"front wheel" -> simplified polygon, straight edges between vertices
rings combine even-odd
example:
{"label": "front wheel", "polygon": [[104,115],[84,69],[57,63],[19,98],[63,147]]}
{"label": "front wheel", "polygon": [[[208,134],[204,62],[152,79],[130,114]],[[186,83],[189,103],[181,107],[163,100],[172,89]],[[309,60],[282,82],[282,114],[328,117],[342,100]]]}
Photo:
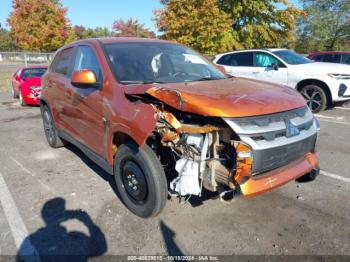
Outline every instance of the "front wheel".
{"label": "front wheel", "polygon": [[21,91],[19,91],[19,101],[21,106],[27,106],[26,102],[24,101],[23,96]]}
{"label": "front wheel", "polygon": [[145,218],[153,217],[159,214],[165,206],[167,199],[167,194],[168,190],[167,185],[167,180],[163,168],[154,152],[146,145],[139,147],[133,143],[126,143],[119,147],[115,157],[114,174],[117,187],[123,202],[132,212],[138,216]]}
{"label": "front wheel", "polygon": [[304,87],[303,87],[300,92],[307,101],[307,104],[312,111],[314,113],[318,113],[326,109],[327,105],[327,97],[324,90],[320,87],[315,85],[308,85]]}

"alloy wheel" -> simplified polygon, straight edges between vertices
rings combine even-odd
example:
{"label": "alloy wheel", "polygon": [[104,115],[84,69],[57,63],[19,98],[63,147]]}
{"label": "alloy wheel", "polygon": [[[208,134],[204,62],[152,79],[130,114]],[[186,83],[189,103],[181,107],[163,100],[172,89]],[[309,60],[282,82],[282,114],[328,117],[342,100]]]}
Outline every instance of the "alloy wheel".
{"label": "alloy wheel", "polygon": [[54,138],[54,127],[51,115],[50,114],[47,110],[45,110],[44,115],[44,126],[45,134],[48,140],[49,140],[51,144]]}
{"label": "alloy wheel", "polygon": [[21,105],[23,105],[23,99],[22,94],[23,93],[19,92],[19,100]]}
{"label": "alloy wheel", "polygon": [[319,111],[319,110],[322,106],[323,101],[322,100],[322,96],[320,92],[316,89],[312,88],[306,88],[308,89],[304,89],[302,92],[303,97],[307,100],[307,104],[312,111],[315,112]]}

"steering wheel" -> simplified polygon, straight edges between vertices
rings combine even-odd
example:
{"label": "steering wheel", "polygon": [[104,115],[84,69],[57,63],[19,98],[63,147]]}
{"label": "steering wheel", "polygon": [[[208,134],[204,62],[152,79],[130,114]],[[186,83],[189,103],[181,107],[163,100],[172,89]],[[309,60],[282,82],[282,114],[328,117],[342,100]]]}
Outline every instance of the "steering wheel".
{"label": "steering wheel", "polygon": [[174,72],[173,77],[180,77],[183,76],[181,77],[189,76],[189,74],[188,73],[183,71],[180,71],[175,73]]}

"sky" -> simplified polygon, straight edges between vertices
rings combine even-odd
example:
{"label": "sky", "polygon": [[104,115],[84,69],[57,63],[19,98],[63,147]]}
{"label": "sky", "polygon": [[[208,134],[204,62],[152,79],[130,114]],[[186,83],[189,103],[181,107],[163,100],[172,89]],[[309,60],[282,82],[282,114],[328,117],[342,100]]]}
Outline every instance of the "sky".
{"label": "sky", "polygon": [[[160,0],[83,0],[61,0],[64,6],[68,8],[68,17],[70,20],[72,25],[82,25],[85,27],[107,27],[111,29],[114,21],[121,18],[125,20],[129,18],[137,19],[148,28],[155,32],[156,30],[154,23],[152,20],[153,16],[153,10],[161,7]],[[12,0],[0,0],[0,22],[3,27],[6,27],[6,20],[12,8]],[[299,0],[290,0],[290,2],[297,4]]]}
{"label": "sky", "polygon": [[[114,21],[121,18],[125,20],[129,18],[137,19],[148,28],[156,31],[154,23],[152,20],[153,14],[153,10],[161,7],[160,0],[83,0],[61,0],[64,6],[68,8],[68,17],[70,20],[72,25],[82,25],[85,27],[107,27],[111,29]],[[7,18],[12,9],[12,0],[0,0],[0,22],[3,27],[5,27]]]}

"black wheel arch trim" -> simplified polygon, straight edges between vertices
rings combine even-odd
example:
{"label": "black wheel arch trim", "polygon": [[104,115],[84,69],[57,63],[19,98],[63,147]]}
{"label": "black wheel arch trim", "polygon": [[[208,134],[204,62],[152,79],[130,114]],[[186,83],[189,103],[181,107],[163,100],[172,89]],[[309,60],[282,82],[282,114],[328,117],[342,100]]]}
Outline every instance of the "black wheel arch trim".
{"label": "black wheel arch trim", "polygon": [[300,92],[302,88],[308,85],[314,85],[318,86],[323,89],[326,95],[327,99],[327,105],[330,106],[333,104],[333,99],[332,94],[329,87],[326,83],[321,80],[315,79],[306,79],[302,80],[297,84],[296,89],[299,93]]}

